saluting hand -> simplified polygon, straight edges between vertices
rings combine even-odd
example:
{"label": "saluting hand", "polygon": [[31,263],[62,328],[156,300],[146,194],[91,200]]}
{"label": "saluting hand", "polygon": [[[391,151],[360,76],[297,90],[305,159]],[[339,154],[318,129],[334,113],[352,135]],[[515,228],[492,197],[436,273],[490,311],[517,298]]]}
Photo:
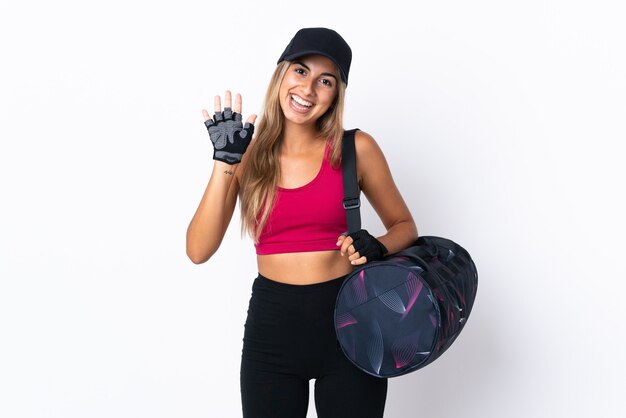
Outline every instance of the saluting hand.
{"label": "saluting hand", "polygon": [[221,109],[221,99],[219,95],[215,95],[214,104],[215,113],[212,119],[206,109],[202,109],[206,127],[209,133],[211,141],[214,147],[213,159],[221,161],[231,165],[240,163],[243,155],[251,141],[254,130],[254,125],[257,115],[255,114],[249,116],[245,124],[242,124],[242,99],[239,93],[235,95],[235,100],[234,113],[231,107],[231,92],[226,90],[224,99],[225,105],[223,112]]}

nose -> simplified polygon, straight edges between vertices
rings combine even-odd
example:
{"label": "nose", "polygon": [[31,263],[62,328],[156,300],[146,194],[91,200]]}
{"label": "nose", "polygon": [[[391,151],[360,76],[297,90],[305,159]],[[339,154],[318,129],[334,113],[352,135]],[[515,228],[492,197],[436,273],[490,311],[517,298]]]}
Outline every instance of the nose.
{"label": "nose", "polygon": [[314,91],[314,87],[315,79],[311,77],[306,78],[308,79],[303,80],[302,84],[302,88],[303,94],[312,95]]}

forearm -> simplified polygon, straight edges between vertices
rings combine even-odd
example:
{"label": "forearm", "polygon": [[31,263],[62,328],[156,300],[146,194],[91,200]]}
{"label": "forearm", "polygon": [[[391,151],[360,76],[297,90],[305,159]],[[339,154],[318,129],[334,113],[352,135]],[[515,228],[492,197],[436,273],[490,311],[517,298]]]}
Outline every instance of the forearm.
{"label": "forearm", "polygon": [[216,252],[220,245],[233,213],[235,202],[230,202],[232,199],[236,200],[236,194],[232,191],[229,195],[229,190],[234,180],[235,172],[238,165],[230,165],[220,161],[214,161],[212,173],[200,203],[188,227],[186,238],[186,249],[188,257],[196,264],[205,262]]}
{"label": "forearm", "polygon": [[396,253],[407,248],[418,238],[418,232],[415,223],[411,218],[397,223],[390,227],[385,235],[377,238],[387,249],[388,251],[387,255]]}

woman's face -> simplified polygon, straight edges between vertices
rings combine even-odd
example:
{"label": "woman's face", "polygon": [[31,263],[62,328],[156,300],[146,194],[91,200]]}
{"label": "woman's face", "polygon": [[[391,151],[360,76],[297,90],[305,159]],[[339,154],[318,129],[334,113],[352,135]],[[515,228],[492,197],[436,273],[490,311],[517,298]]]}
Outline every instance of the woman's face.
{"label": "woman's face", "polygon": [[280,104],[286,120],[297,124],[308,125],[314,124],[331,106],[337,93],[337,84],[340,80],[339,72],[333,61],[323,55],[308,55],[295,59],[289,67],[282,81],[279,91]]}

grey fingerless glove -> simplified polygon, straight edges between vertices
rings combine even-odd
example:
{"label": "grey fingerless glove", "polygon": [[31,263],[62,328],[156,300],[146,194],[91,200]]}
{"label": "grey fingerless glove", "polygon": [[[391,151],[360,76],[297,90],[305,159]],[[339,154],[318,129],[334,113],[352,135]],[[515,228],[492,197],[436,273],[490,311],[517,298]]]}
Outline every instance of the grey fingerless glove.
{"label": "grey fingerless glove", "polygon": [[367,230],[362,229],[347,235],[352,238],[353,242],[352,244],[361,257],[364,256],[367,258],[367,262],[382,260],[388,251],[386,247],[381,242],[371,235],[369,234]]}
{"label": "grey fingerless glove", "polygon": [[222,161],[228,164],[235,164],[240,163],[243,155],[251,141],[254,130],[254,125],[249,123],[242,124],[242,115],[236,112],[232,112],[231,108],[227,107],[221,112],[215,113],[212,119],[208,119],[205,123],[214,147],[213,159]]}

